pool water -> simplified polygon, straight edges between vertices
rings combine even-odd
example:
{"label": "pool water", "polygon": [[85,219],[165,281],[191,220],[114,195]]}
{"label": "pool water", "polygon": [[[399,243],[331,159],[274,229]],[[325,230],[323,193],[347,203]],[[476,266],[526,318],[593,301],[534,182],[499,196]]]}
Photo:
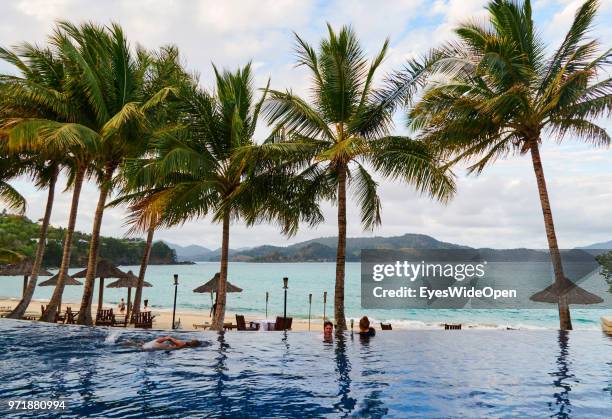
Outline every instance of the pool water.
{"label": "pool water", "polygon": [[129,342],[152,340],[161,332],[123,330],[40,324],[2,319],[0,325],[3,342],[0,346],[1,396],[0,417],[60,417],[58,412],[7,412],[7,400],[66,399],[67,407],[61,417],[273,417],[335,417],[354,416],[377,417],[501,417],[609,417],[612,410],[612,338],[600,332],[512,331],[487,330],[443,331],[425,330],[381,332],[367,341],[348,333],[326,343],[319,333],[231,332],[220,334],[209,332],[181,332],[174,335],[184,339],[198,338],[204,342],[203,347],[172,351],[141,351]]}

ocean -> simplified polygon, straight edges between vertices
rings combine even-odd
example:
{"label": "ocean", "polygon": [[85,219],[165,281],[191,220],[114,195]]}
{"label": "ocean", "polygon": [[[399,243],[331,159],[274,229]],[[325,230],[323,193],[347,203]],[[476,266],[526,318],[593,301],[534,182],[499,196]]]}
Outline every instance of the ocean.
{"label": "ocean", "polygon": [[[283,277],[289,277],[287,295],[287,315],[296,318],[307,318],[309,309],[309,294],[312,294],[311,314],[313,319],[321,319],[324,311],[323,294],[327,292],[326,316],[333,315],[333,301],[335,270],[335,263],[247,263],[231,262],[229,266],[229,282],[243,289],[243,293],[229,293],[227,311],[250,315],[266,315],[266,291],[269,295],[268,317],[282,316],[284,298]],[[357,319],[365,314],[376,322],[382,321],[390,322],[397,328],[430,328],[439,327],[440,323],[460,323],[482,328],[558,329],[558,317],[556,307],[551,304],[551,309],[485,309],[418,309],[366,310],[361,308],[360,263],[346,263],[345,307],[347,317]],[[144,295],[154,310],[171,310],[174,296],[173,274],[179,274],[177,309],[185,311],[201,311],[208,314],[211,304],[210,294],[196,294],[193,289],[209,280],[219,269],[219,262],[204,262],[193,265],[168,265],[148,267],[146,278],[153,286],[144,290]],[[575,329],[599,329],[599,318],[605,314],[610,315],[610,310],[577,308],[572,307],[572,316]],[[1,277],[0,282],[0,297],[20,298],[22,289],[22,277]],[[126,297],[127,290],[105,288],[104,300],[107,305],[116,305],[119,300]],[[80,302],[82,286],[67,286],[64,293],[63,302]],[[52,293],[53,287],[37,287],[34,299],[49,299]],[[137,274],[139,266],[120,266],[123,271],[131,270]],[[97,301],[99,280],[95,280],[94,301]],[[113,281],[107,278],[105,285]],[[70,273],[79,271],[73,268]]]}

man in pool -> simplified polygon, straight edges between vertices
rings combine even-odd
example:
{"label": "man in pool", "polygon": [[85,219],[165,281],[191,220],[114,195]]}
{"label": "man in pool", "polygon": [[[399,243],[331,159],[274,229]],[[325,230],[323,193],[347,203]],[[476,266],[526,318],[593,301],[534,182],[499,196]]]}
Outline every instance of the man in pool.
{"label": "man in pool", "polygon": [[325,321],[324,324],[324,339],[327,340],[331,340],[333,336],[332,337],[333,331],[333,323],[330,321]]}
{"label": "man in pool", "polygon": [[164,336],[143,344],[141,349],[150,350],[170,350],[186,348],[191,347],[197,347],[201,345],[201,342],[197,340],[185,341],[180,340],[169,336]]}
{"label": "man in pool", "polygon": [[360,319],[359,324],[359,335],[362,337],[370,337],[375,336],[376,333],[374,328],[370,326],[370,322],[367,316],[365,316]]}

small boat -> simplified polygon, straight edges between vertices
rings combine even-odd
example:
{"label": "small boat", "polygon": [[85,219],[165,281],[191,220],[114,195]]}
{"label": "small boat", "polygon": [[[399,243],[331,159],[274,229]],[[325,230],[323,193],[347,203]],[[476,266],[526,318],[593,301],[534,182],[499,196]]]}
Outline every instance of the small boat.
{"label": "small boat", "polygon": [[612,317],[601,317],[601,320],[602,330],[607,333],[612,333]]}

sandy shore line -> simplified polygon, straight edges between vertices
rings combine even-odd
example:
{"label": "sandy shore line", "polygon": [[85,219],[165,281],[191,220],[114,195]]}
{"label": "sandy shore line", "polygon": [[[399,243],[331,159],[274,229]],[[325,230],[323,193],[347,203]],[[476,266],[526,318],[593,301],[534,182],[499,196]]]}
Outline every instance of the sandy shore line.
{"label": "sandy shore line", "polygon": [[[204,330],[193,326],[197,325],[210,324],[212,320],[208,310],[197,311],[193,310],[177,310],[176,315],[177,323],[180,319],[180,329],[185,330]],[[478,323],[474,324],[462,323],[462,329],[495,330],[558,330],[555,328],[522,324],[510,325]],[[444,330],[444,322],[428,322],[404,320],[397,323],[391,322],[394,330]],[[166,330],[171,330],[172,318],[172,309],[161,309],[153,307],[152,312],[156,316],[153,325],[153,329]],[[292,331],[309,332],[309,324],[307,319],[293,317]],[[39,317],[41,313],[41,305],[46,305],[48,300],[33,300],[26,313]],[[0,297],[0,312],[14,308],[19,300],[15,298]],[[322,332],[323,319],[319,317],[310,319],[310,332]],[[265,319],[265,314],[252,314],[244,314],[247,325],[252,321]],[[62,313],[69,307],[76,311],[81,302],[62,302]],[[235,312],[227,311],[225,318],[226,323],[236,324]],[[380,330],[380,322],[374,319],[370,319],[375,329]],[[584,330],[602,330],[599,324]],[[276,314],[270,314],[268,320],[274,321]],[[93,305],[92,310],[94,317],[98,305]],[[107,305],[103,308],[112,308],[117,312],[116,306]],[[355,331],[359,320],[355,318]],[[350,324],[350,319],[347,319],[347,324]]]}
{"label": "sandy shore line", "polygon": [[[196,330],[195,325],[200,325],[208,323],[212,321],[208,311],[193,311],[177,310],[176,315],[176,321],[180,321],[180,328],[183,330]],[[172,310],[166,309],[157,309],[153,308],[152,311],[155,316],[153,327],[156,329],[170,330],[172,322]],[[27,310],[27,314],[40,316],[41,312],[41,305],[46,305],[49,300],[33,300]],[[309,331],[308,320],[294,318],[292,324],[292,331]],[[0,299],[0,310],[12,309],[20,302],[16,299],[5,299]],[[317,332],[322,332],[322,319],[311,319],[310,331]],[[63,302],[61,311],[64,312],[68,306],[74,311],[78,310],[80,303],[74,302]],[[245,315],[245,320],[247,324],[251,321],[260,320],[264,319],[265,315]],[[236,324],[235,313],[226,311],[225,322],[228,323]],[[93,313],[97,312],[97,303],[92,308]],[[104,305],[104,308],[112,308],[116,311],[116,307]]]}

